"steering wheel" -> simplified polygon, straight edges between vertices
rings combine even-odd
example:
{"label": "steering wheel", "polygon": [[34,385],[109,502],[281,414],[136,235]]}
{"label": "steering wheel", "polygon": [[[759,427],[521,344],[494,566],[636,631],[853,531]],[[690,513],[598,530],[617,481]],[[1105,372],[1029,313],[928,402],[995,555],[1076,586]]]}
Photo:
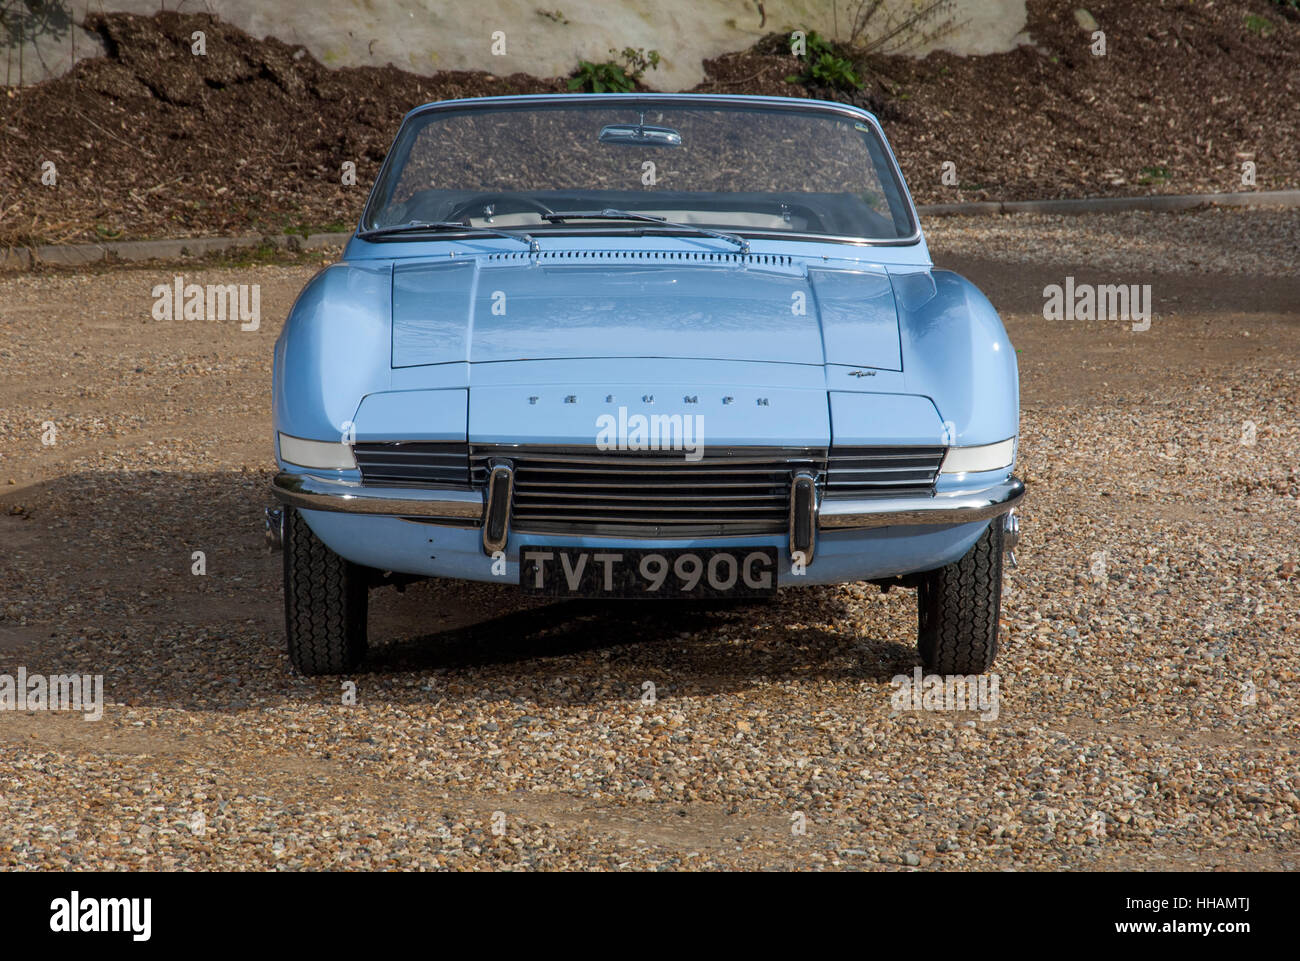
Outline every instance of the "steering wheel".
{"label": "steering wheel", "polygon": [[[521,205],[543,214],[553,214],[555,211],[539,201],[524,194],[512,193],[494,193],[481,195],[460,204],[447,215],[446,219],[452,221],[461,220],[472,211],[478,210],[477,216],[483,216],[482,207],[489,205],[496,206],[497,204],[512,205]],[[513,211],[494,211],[495,215]]]}

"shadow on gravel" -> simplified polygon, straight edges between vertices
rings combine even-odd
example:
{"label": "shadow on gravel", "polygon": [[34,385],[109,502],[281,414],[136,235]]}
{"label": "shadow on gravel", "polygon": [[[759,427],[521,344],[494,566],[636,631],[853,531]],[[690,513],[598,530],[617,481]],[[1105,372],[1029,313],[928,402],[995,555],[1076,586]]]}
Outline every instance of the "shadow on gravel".
{"label": "shadow on gravel", "polygon": [[[271,472],[104,471],[79,473],[0,495],[0,580],[5,586],[0,622],[4,661],[36,673],[103,673],[109,701],[230,712],[306,699],[337,704],[338,678],[304,678],[292,672],[283,648],[280,559],[264,549],[260,522]],[[409,703],[505,696],[526,698],[538,704],[627,701],[648,680],[679,695],[746,689],[761,680],[888,679],[915,663],[912,646],[850,636],[827,626],[846,617],[845,598],[826,588],[787,589],[775,602],[538,602],[502,585],[432,580],[410,586],[404,594],[380,588],[371,592],[371,654],[357,675],[368,677],[369,700]],[[420,687],[430,673],[437,675],[431,692]]]}
{"label": "shadow on gravel", "polygon": [[[379,617],[409,626],[417,610],[437,611],[443,598],[487,591],[494,597],[493,613],[445,630],[409,635],[385,645],[373,609],[384,605],[383,597],[372,594],[372,645],[363,673],[438,672],[443,680],[475,678],[483,692],[501,685],[525,685],[531,698],[546,703],[545,685],[558,676],[579,676],[579,693],[566,689],[565,702],[625,700],[648,679],[678,695],[710,694],[747,689],[759,680],[885,680],[910,669],[915,661],[915,648],[869,637],[847,641],[843,634],[808,625],[836,620],[845,616],[844,602],[829,589],[809,588],[785,591],[774,601],[754,603],[663,601],[566,601],[514,610],[521,600],[507,587],[437,581],[410,589],[412,604],[398,617]],[[616,694],[603,689],[614,682]]]}

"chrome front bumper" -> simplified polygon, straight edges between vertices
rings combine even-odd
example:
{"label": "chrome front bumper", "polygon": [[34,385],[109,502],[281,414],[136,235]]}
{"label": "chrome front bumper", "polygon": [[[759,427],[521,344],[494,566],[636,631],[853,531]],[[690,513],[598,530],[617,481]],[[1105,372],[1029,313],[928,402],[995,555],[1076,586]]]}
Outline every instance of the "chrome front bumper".
{"label": "chrome front bumper", "polygon": [[[302,509],[437,520],[466,527],[485,527],[485,553],[501,547],[509,533],[508,516],[500,523],[489,523],[487,501],[484,490],[441,490],[367,487],[358,483],[299,473],[280,472],[273,480],[273,493],[282,504]],[[1006,515],[1007,550],[1013,547],[1020,531],[1015,513],[1025,494],[1025,484],[1014,476],[1005,481],[981,490],[913,497],[862,499],[822,499],[815,506],[815,528],[824,531],[876,528],[905,525],[953,525],[987,520]],[[808,525],[799,523],[796,510],[791,510],[791,552],[801,543],[806,543],[805,560],[811,560],[811,539]],[[492,501],[509,510],[509,496]]]}
{"label": "chrome front bumper", "polygon": [[824,530],[873,528],[901,525],[934,524],[956,524],[987,520],[1010,512],[1020,504],[1025,494],[1025,486],[1020,479],[1013,477],[983,490],[936,494],[925,498],[911,497],[864,499],[822,499],[819,511],[819,527]]}
{"label": "chrome front bumper", "polygon": [[441,490],[372,487],[353,482],[300,473],[279,472],[272,482],[273,495],[283,504],[301,509],[330,511],[371,515],[439,519],[464,522],[464,526],[479,526],[484,512],[484,495],[482,491]]}

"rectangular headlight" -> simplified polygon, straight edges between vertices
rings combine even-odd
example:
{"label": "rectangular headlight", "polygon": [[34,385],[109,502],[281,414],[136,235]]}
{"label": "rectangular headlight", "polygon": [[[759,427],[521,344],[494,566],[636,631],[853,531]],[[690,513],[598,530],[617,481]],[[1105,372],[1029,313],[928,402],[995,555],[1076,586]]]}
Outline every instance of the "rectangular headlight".
{"label": "rectangular headlight", "polygon": [[338,470],[356,469],[356,462],[351,447],[347,444],[340,441],[326,442],[293,437],[279,432],[280,455],[283,460],[294,465],[315,469]]}
{"label": "rectangular headlight", "polygon": [[941,466],[941,473],[949,474],[960,473],[972,473],[997,470],[1010,466],[1014,460],[1016,438],[1013,437],[1003,441],[987,445],[964,447],[950,447]]}

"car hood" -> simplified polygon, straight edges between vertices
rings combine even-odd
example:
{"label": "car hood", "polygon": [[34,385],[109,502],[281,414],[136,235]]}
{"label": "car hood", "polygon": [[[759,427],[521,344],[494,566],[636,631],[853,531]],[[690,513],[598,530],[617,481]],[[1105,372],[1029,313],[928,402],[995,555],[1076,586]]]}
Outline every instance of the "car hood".
{"label": "car hood", "polygon": [[898,317],[889,275],[883,270],[804,269],[788,257],[653,253],[636,262],[620,262],[615,256],[594,252],[564,264],[535,260],[498,263],[489,258],[395,264],[392,279],[392,365],[396,368],[459,362],[475,363],[586,358],[661,358],[752,361],[818,365],[832,363],[901,371]]}

